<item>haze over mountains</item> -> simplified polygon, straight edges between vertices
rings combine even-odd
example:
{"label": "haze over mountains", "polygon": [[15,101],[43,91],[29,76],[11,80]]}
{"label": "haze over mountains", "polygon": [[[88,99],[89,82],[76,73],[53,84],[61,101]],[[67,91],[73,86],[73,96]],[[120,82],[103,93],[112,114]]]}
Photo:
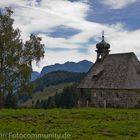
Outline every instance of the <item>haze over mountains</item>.
{"label": "haze over mountains", "polygon": [[85,60],[81,61],[76,63],[77,62],[67,62],[63,64],[56,64],[43,67],[42,71],[40,72],[42,73],[39,73],[35,71],[32,73],[32,78],[31,76],[32,81],[36,80],[38,78],[43,76],[48,73],[56,71],[62,71],[75,72],[79,73],[86,72],[90,69],[93,64],[92,62]]}

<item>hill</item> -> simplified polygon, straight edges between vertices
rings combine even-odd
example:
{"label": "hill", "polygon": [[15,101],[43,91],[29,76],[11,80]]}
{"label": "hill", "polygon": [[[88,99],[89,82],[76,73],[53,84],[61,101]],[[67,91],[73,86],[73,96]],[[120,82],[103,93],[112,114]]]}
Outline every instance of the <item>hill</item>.
{"label": "hill", "polygon": [[30,107],[35,106],[36,103],[39,99],[39,101],[43,100],[47,100],[50,96],[54,96],[57,92],[58,94],[62,92],[65,86],[66,87],[71,85],[74,83],[66,83],[64,84],[60,84],[51,86],[44,88],[44,90],[39,92],[35,92],[37,93],[31,95],[30,98],[26,99],[28,100],[22,101],[19,103],[20,108],[21,107]]}
{"label": "hill", "polygon": [[43,92],[43,90],[47,87],[52,85],[56,85],[64,83],[70,83],[74,82],[75,83],[80,81],[85,75],[85,73],[70,72],[66,71],[54,71],[56,72],[51,72],[47,74],[42,77],[39,78],[33,82],[35,85],[34,92]]}
{"label": "hill", "polygon": [[85,60],[79,62],[78,63],[72,62],[67,62],[63,64],[58,64],[47,66],[43,68],[40,74],[40,78],[41,77],[46,74],[50,72],[57,71],[62,71],[77,72],[79,73],[86,72],[90,69],[93,64],[92,62]]}
{"label": "hill", "polygon": [[80,81],[85,75],[85,73],[68,72],[66,71],[54,71],[56,72],[51,72],[47,74],[42,77],[39,78],[32,82],[34,86],[33,93],[28,95],[21,95],[19,99],[19,106],[30,106],[31,108],[32,102],[33,101],[34,101],[34,105],[35,104],[37,100],[43,100],[48,99],[49,96],[53,96],[57,93],[55,92],[59,93],[63,91],[64,87],[66,87],[76,83]]}

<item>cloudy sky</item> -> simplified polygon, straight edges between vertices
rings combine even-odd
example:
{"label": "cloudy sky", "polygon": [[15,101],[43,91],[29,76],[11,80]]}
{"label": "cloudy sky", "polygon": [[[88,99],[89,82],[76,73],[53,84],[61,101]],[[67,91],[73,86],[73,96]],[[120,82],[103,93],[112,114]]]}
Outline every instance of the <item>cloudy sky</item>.
{"label": "cloudy sky", "polygon": [[14,12],[13,18],[15,19],[14,27],[16,28],[19,27],[21,31],[22,37],[25,41],[28,39],[30,34],[33,33],[37,35],[42,37],[42,41],[45,45],[45,57],[41,61],[37,67],[34,63],[33,66],[34,70],[39,71],[41,70],[43,66],[58,63],[63,63],[67,61],[73,61],[77,62],[81,60],[86,59],[94,62],[96,58],[96,52],[95,54],[96,47],[96,43],[101,40],[101,33],[103,29],[105,32],[105,40],[111,44],[111,53],[131,52],[135,52],[140,59],[140,4],[140,0],[0,0],[0,7],[2,8],[11,6]]}

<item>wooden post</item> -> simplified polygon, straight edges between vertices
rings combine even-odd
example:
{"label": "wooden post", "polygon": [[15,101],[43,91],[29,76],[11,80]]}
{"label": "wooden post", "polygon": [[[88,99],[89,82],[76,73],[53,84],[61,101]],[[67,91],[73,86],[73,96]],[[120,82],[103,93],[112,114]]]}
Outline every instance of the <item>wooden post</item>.
{"label": "wooden post", "polygon": [[104,107],[106,110],[106,100],[104,100]]}
{"label": "wooden post", "polygon": [[80,100],[78,100],[78,107],[80,107]]}
{"label": "wooden post", "polygon": [[90,106],[89,105],[89,101],[87,99],[86,103],[86,107]]}
{"label": "wooden post", "polygon": [[80,96],[79,103],[79,107],[83,106],[83,89],[81,87],[80,92]]}
{"label": "wooden post", "polygon": [[128,110],[128,98],[126,101],[126,107]]}

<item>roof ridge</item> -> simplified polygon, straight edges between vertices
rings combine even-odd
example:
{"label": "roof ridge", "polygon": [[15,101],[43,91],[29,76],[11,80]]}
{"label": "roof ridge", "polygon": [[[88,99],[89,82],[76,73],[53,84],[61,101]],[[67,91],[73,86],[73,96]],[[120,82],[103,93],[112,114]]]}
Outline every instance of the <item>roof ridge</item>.
{"label": "roof ridge", "polygon": [[124,53],[117,53],[109,54],[109,56],[112,55],[121,55],[130,54],[128,55],[133,54],[135,55],[135,53],[133,52],[126,52]]}

